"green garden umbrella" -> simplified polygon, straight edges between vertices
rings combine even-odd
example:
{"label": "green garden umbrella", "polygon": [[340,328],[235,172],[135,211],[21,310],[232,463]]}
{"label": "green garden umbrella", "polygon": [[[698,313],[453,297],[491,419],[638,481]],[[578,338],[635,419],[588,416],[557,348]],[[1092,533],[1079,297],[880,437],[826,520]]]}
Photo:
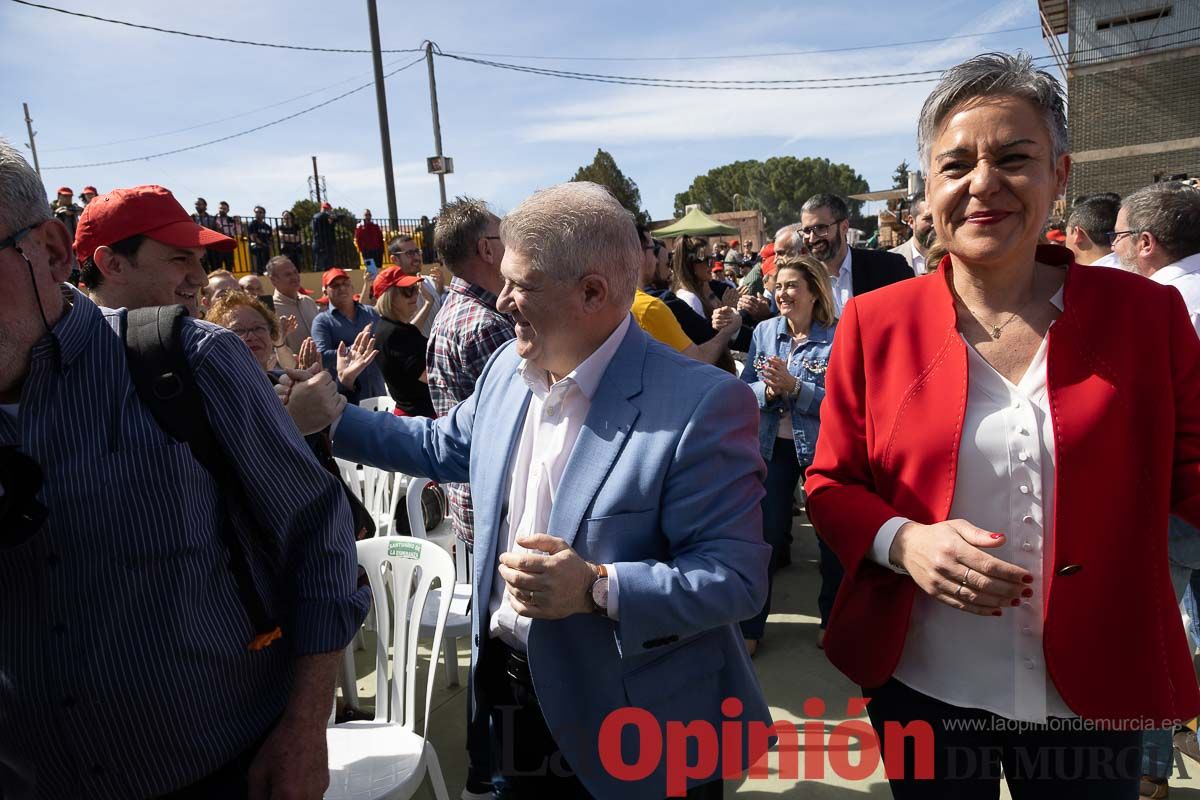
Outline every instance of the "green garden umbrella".
{"label": "green garden umbrella", "polygon": [[701,236],[734,235],[739,233],[739,229],[719,222],[710,217],[695,207],[682,218],[671,225],[652,231],[653,236],[661,238],[672,238],[682,236]]}

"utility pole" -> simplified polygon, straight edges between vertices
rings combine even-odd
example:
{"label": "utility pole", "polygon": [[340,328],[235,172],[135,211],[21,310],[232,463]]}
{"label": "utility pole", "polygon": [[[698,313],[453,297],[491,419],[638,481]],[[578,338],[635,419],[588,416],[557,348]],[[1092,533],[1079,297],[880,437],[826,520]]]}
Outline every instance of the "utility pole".
{"label": "utility pole", "polygon": [[318,173],[317,158],[314,154],[312,157],[313,170],[314,190],[316,198],[316,202],[319,206],[321,202],[320,177]]}
{"label": "utility pole", "polygon": [[[440,122],[434,69],[433,48],[433,43],[428,41],[425,44],[429,80],[435,151],[435,155],[440,159],[443,155]],[[447,203],[445,180],[445,175],[439,171],[438,176],[441,203],[439,209],[445,207]]]}
{"label": "utility pole", "polygon": [[36,148],[35,138],[36,134],[33,130],[32,125],[32,120],[27,103],[23,103],[23,106],[29,139],[28,144],[32,154],[35,169],[40,179],[40,168]]}
{"label": "utility pole", "polygon": [[385,87],[381,51],[376,0],[367,0],[375,84],[382,151],[385,185],[388,207],[388,221],[390,230],[395,230],[398,224],[398,216],[391,148]]}

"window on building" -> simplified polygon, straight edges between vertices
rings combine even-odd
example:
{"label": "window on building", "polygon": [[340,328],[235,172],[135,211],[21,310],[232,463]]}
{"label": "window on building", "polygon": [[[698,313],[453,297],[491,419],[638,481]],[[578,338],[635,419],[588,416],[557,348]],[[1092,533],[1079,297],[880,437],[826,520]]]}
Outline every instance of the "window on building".
{"label": "window on building", "polygon": [[1108,30],[1143,22],[1154,21],[1171,16],[1172,6],[1168,5],[1163,7],[1097,21],[1096,27],[1098,31]]}

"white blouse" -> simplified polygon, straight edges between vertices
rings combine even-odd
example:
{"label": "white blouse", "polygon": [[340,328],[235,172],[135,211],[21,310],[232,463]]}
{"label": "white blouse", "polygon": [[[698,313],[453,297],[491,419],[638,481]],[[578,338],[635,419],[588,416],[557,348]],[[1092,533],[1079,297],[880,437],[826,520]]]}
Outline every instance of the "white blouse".
{"label": "white blouse", "polygon": [[[903,651],[893,677],[913,689],[952,705],[986,710],[1008,719],[1044,724],[1048,717],[1074,717],[1047,672],[1043,650],[1043,611],[1050,567],[1046,562],[1052,552],[1055,451],[1046,377],[1047,339],[1043,341],[1019,384],[1011,384],[968,344],[969,387],[950,519],[964,519],[985,530],[1006,533],[1005,544],[985,552],[1031,572],[1033,595],[1016,607],[1005,607],[1001,617],[981,617],[954,609],[918,590]],[[892,518],[879,530],[870,557],[889,568],[887,555],[896,532],[908,519]],[[1062,310],[1061,289],[1050,301]]]}

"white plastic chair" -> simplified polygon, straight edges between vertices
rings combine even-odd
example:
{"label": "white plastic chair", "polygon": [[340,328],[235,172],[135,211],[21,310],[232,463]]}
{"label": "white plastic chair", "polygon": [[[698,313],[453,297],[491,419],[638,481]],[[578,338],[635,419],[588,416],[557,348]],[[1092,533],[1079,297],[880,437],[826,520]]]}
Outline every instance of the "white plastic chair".
{"label": "white plastic chair", "polygon": [[[446,623],[443,650],[446,685],[452,687],[459,685],[457,651],[459,638],[471,636],[471,616],[470,605],[472,592],[470,563],[466,555],[466,546],[459,541],[456,547],[456,573],[458,580],[454,587],[449,616]],[[421,497],[428,480],[421,478],[410,478],[405,495],[405,504],[412,536],[424,540],[431,541],[425,526]],[[433,627],[434,615],[441,610],[432,607],[426,610],[421,626],[421,636],[428,638]],[[438,542],[444,549],[445,544]]]}
{"label": "white plastic chair", "polygon": [[363,399],[357,404],[362,408],[374,412],[392,413],[396,407],[396,403],[394,399],[387,395],[376,397]]}
{"label": "white plastic chair", "polygon": [[[409,537],[383,537],[357,542],[358,562],[368,573],[378,628],[376,655],[376,709],[374,719],[348,722],[327,727],[330,785],[324,797],[328,800],[402,800],[413,796],[428,773],[437,800],[450,800],[436,752],[428,738],[436,655],[441,642],[454,585],[454,566],[448,554],[436,545]],[[439,611],[433,615],[433,643],[425,682],[424,725],[421,733],[415,732],[419,629],[430,603],[437,599]],[[393,617],[393,611],[412,608],[408,617]],[[389,645],[391,653],[389,678]]]}

